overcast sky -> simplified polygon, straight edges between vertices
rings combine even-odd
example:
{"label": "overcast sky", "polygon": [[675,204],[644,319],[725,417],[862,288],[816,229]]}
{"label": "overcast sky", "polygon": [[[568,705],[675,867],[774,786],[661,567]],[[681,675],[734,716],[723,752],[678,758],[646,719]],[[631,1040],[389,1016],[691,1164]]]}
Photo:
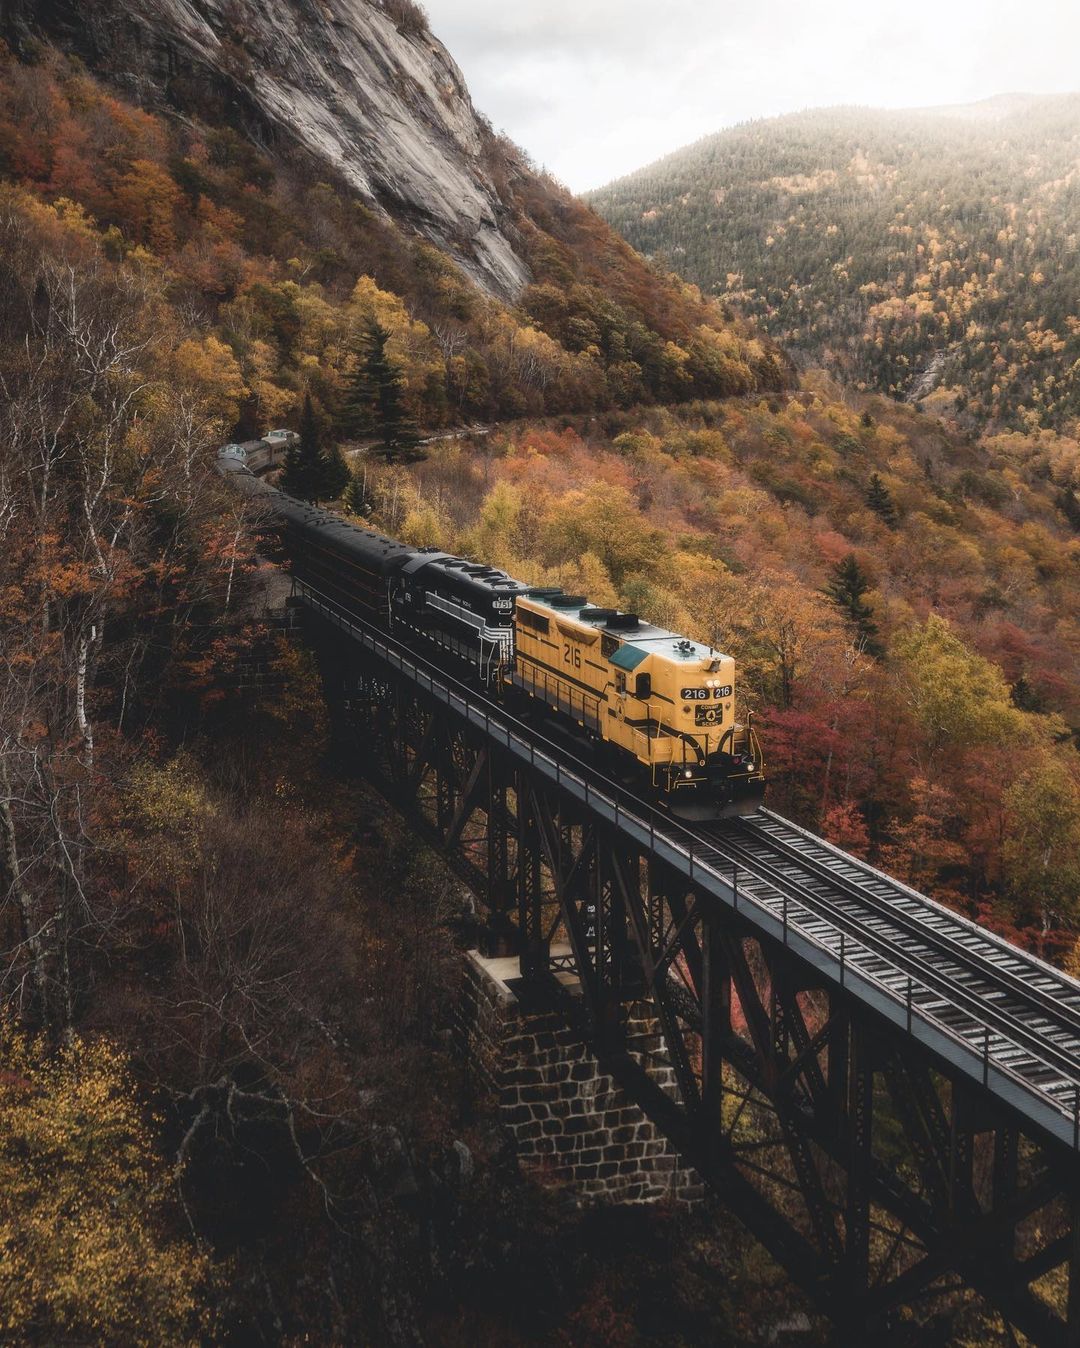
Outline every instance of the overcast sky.
{"label": "overcast sky", "polygon": [[596,187],[712,131],[747,119],[837,103],[906,107],[970,101],[1003,92],[1063,92],[1080,88],[1080,0],[452,0],[424,0],[434,29],[463,69],[477,107],[575,191]]}

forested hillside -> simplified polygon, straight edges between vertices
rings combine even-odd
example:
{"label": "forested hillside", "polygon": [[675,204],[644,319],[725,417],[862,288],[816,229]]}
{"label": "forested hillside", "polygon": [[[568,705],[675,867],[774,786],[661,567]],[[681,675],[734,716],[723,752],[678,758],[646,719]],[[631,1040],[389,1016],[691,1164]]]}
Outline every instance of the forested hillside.
{"label": "forested hillside", "polygon": [[911,113],[838,108],[749,123],[710,137],[593,194],[592,203],[632,243],[760,323],[764,329],[807,361],[823,364],[854,384],[920,402],[974,427],[1068,427],[1080,413],[1080,247],[1076,229],[1080,199],[1080,95],[1048,98],[1006,98],[971,107]]}
{"label": "forested hillside", "polygon": [[207,392],[226,431],[251,432],[299,413],[301,390],[310,391],[320,414],[337,414],[342,377],[361,327],[372,314],[392,331],[391,353],[403,368],[410,412],[426,427],[464,419],[600,408],[648,400],[727,395],[783,386],[787,365],[775,349],[723,318],[686,286],[657,275],[590,212],[562,191],[511,164],[518,152],[491,137],[488,149],[494,169],[512,177],[517,224],[533,278],[514,307],[481,293],[442,252],[356,199],[345,185],[312,177],[318,166],[286,159],[272,162],[231,129],[164,119],[122,102],[65,57],[44,48],[32,65],[4,59],[0,87],[0,174],[8,184],[8,210],[45,208],[112,262],[133,269],[156,286],[179,324],[197,335],[178,355],[191,380]]}

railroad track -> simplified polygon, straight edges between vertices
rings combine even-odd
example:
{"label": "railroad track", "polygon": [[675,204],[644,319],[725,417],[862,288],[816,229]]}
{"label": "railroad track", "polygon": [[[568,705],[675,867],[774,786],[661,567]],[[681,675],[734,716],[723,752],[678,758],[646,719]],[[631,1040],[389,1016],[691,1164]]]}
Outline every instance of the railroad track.
{"label": "railroad track", "polygon": [[1057,1110],[1080,1121],[1080,988],[1073,980],[939,904],[766,810],[747,819],[723,821],[691,831],[695,854],[705,864],[729,874],[737,867],[739,890],[862,975],[908,1005],[910,1015],[935,1022],[998,1069],[1052,1103]]}

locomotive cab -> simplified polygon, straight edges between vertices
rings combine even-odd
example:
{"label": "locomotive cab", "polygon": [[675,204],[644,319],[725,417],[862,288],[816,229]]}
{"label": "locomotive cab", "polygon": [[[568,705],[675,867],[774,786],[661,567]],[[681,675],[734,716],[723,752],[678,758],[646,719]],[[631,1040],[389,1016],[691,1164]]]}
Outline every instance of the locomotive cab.
{"label": "locomotive cab", "polygon": [[475,667],[484,683],[497,686],[514,655],[514,608],[517,595],[527,588],[501,570],[430,548],[419,549],[403,567],[390,586],[390,608],[394,619]]}
{"label": "locomotive cab", "polygon": [[621,697],[633,720],[644,721],[653,780],[674,813],[693,819],[754,812],[764,797],[764,776],[760,750],[752,725],[743,726],[735,719],[735,662],[730,656],[664,630],[641,626],[612,655],[616,697]]}
{"label": "locomotive cab", "polygon": [[582,731],[635,758],[640,771],[674,813],[702,819],[753,812],[763,799],[764,775],[755,733],[735,720],[735,663],[731,657],[628,614],[590,606],[584,598],[550,589],[537,589],[519,597],[517,608],[517,647],[513,678],[515,686],[577,722]]}

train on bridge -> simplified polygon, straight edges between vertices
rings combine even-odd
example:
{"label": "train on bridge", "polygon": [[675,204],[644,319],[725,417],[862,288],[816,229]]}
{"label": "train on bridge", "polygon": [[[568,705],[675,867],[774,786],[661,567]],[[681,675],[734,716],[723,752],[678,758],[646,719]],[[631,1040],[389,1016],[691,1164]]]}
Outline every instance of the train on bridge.
{"label": "train on bridge", "polygon": [[602,756],[603,766],[628,782],[636,782],[682,818],[706,819],[753,813],[763,801],[765,778],[759,741],[752,725],[739,722],[735,709],[735,663],[731,656],[650,623],[637,615],[590,604],[586,598],[555,587],[532,587],[495,568],[428,547],[414,548],[287,495],[253,475],[248,456],[226,446],[219,465],[247,491],[260,494],[283,523],[294,579],[338,611],[414,644],[505,701],[537,709],[581,745]]}

